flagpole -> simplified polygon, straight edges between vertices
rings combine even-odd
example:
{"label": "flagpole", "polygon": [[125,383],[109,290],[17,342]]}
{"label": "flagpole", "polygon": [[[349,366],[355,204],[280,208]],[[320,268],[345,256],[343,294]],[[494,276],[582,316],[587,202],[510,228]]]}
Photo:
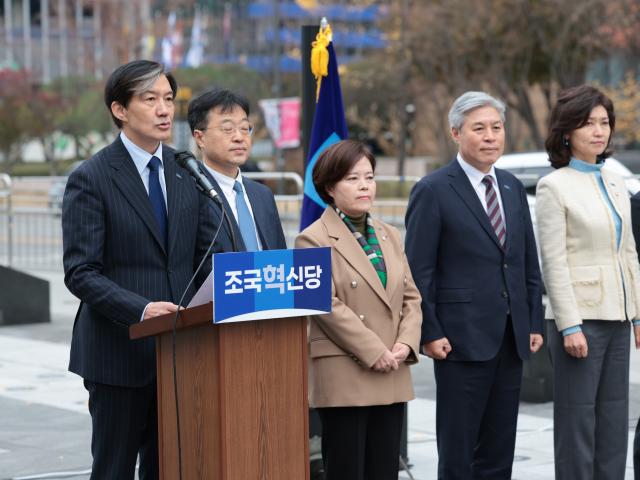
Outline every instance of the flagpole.
{"label": "flagpole", "polygon": [[23,0],[22,5],[23,38],[24,48],[24,61],[23,68],[31,72],[33,68],[32,49],[31,22],[31,17],[30,4],[29,0]]}
{"label": "flagpole", "polygon": [[50,17],[49,0],[42,0],[40,5],[41,25],[41,39],[42,83],[46,85],[51,82],[51,69],[50,46]]}
{"label": "flagpole", "polygon": [[74,6],[75,16],[75,33],[76,47],[75,51],[76,61],[76,75],[84,75],[85,71],[85,47],[84,43],[85,39],[83,33],[84,20],[83,17],[83,0],[75,0]]}
{"label": "flagpole", "polygon": [[[273,22],[274,37],[272,62],[273,72],[272,97],[280,99],[282,90],[281,85],[281,52],[280,27],[281,16],[280,15],[280,0],[272,0],[272,4],[274,9]],[[282,149],[276,146],[275,149],[275,170],[280,172],[285,170],[285,166],[284,153]],[[280,179],[277,185],[277,193],[281,195],[284,194],[284,180]]]}
{"label": "flagpole", "polygon": [[93,11],[93,37],[94,45],[93,43],[94,65],[94,77],[99,80],[102,79],[103,65],[102,66],[103,59],[101,21],[101,0],[94,0]]}
{"label": "flagpole", "polygon": [[302,94],[301,117],[301,126],[302,134],[301,142],[303,149],[303,171],[305,162],[309,155],[309,147],[316,104],[315,97],[316,88],[314,76],[311,71],[311,64],[310,60],[311,54],[311,44],[315,38],[318,30],[318,25],[303,25],[301,28],[301,46],[302,70],[301,74],[302,82],[301,90]]}
{"label": "flagpole", "polygon": [[6,44],[5,49],[5,59],[7,66],[12,66],[14,60],[13,45],[13,24],[12,26],[13,19],[12,8],[12,4],[11,0],[4,0],[4,16],[5,38]]}
{"label": "flagpole", "polygon": [[57,14],[58,18],[60,58],[59,62],[60,66],[59,75],[64,78],[68,76],[69,71],[68,64],[68,34],[67,23],[66,0],[58,0],[58,9]]}

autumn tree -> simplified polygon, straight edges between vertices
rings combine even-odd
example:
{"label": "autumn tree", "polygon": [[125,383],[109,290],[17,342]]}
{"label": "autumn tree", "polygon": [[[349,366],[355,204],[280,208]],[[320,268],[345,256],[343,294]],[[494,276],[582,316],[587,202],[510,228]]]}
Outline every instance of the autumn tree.
{"label": "autumn tree", "polygon": [[[427,2],[412,0],[395,0],[384,27],[388,33],[390,47],[377,57],[377,70],[387,70],[396,80],[390,80],[387,74],[371,75],[371,81],[379,80],[379,84],[370,89],[376,94],[369,99],[374,104],[381,95],[382,88],[392,82],[396,93],[408,90],[417,107],[415,136],[418,144],[444,159],[452,156],[454,147],[449,138],[446,114],[454,98],[467,90],[486,90],[505,100],[510,108],[507,130],[510,145],[533,149],[542,149],[546,132],[547,116],[559,90],[565,87],[585,82],[590,67],[595,60],[606,58],[623,48],[627,51],[640,45],[638,0],[620,0],[616,2],[600,0],[485,0],[476,3],[465,0],[431,0]],[[408,80],[404,79],[403,65],[408,58],[410,67]],[[403,22],[399,22],[403,7],[408,9]]]}
{"label": "autumn tree", "polygon": [[55,156],[55,146],[58,114],[63,109],[63,99],[58,92],[35,87],[32,91],[27,104],[20,111],[19,120],[25,127],[25,139],[33,139],[40,143],[42,147],[45,162],[49,164],[51,174],[54,175],[58,174]]}
{"label": "autumn tree", "polygon": [[75,147],[75,158],[80,159],[85,159],[91,156],[94,145],[92,139],[95,133],[105,143],[107,143],[106,135],[112,131],[112,124],[110,115],[104,104],[103,95],[103,83],[90,78],[78,77],[68,77],[57,81],[49,88],[60,96],[61,109],[57,112],[55,121],[58,131],[73,138]]}
{"label": "autumn tree", "polygon": [[22,112],[26,109],[30,99],[29,76],[25,71],[19,71],[1,70],[0,75],[0,149],[4,162],[3,170],[10,171],[12,165],[20,160],[20,147],[26,135],[28,126],[23,120]]}
{"label": "autumn tree", "polygon": [[611,87],[602,87],[605,92],[612,100],[615,106],[616,118],[616,131],[615,136],[617,141],[623,145],[635,145],[640,144],[640,84],[633,75],[628,74],[622,82],[615,86]]}

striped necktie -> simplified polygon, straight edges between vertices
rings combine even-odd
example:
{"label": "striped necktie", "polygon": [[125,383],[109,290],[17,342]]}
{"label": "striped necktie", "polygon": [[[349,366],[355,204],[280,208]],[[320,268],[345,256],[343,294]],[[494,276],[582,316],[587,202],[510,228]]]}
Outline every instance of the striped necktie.
{"label": "striped necktie", "polygon": [[492,176],[488,175],[483,178],[482,182],[486,187],[486,200],[487,214],[491,224],[499,241],[501,246],[504,248],[506,236],[506,227],[502,217],[496,191],[493,184]]}

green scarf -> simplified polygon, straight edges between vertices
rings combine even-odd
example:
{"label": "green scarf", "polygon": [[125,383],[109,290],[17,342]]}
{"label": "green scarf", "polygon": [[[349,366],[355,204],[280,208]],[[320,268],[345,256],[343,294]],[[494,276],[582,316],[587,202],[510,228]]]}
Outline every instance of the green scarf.
{"label": "green scarf", "polygon": [[366,238],[355,228],[349,217],[334,205],[331,205],[352,233],[364,251],[376,271],[384,288],[386,288],[387,278],[387,272],[386,267],[377,237],[371,216],[367,212],[366,217]]}

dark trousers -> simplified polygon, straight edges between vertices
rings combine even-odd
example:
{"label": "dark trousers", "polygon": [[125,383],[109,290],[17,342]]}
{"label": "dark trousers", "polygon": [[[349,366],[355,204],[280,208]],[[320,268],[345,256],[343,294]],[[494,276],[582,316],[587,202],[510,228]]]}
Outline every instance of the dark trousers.
{"label": "dark trousers", "polygon": [[636,480],[640,480],[640,417],[636,426],[635,433],[633,449],[634,478]]}
{"label": "dark trousers", "polygon": [[322,425],[322,454],[326,480],[397,480],[399,468],[399,453],[403,420],[406,403],[397,403],[389,405],[352,407],[334,407],[317,409]]}
{"label": "dark trousers", "polygon": [[588,354],[586,358],[577,359],[569,355],[564,348],[564,339],[553,321],[548,322],[547,337],[554,370],[554,451],[556,480],[588,479],[593,480],[622,480],[625,476],[628,441],[630,335],[629,322],[593,320],[585,320],[581,326],[588,343]]}
{"label": "dark trousers", "polygon": [[522,361],[518,356],[511,324],[509,319],[500,350],[494,359],[487,361],[434,361],[435,375],[437,387],[436,421],[438,456],[438,479],[443,480],[459,480],[482,479],[493,480],[510,479],[514,453],[522,370]]}
{"label": "dark trousers", "polygon": [[114,386],[96,383],[85,380],[84,384],[89,393],[89,409],[92,420],[92,441],[91,448],[93,459],[91,480],[133,480],[138,452],[140,455],[139,480],[157,480],[159,476],[156,382],[144,387],[136,388]]}

